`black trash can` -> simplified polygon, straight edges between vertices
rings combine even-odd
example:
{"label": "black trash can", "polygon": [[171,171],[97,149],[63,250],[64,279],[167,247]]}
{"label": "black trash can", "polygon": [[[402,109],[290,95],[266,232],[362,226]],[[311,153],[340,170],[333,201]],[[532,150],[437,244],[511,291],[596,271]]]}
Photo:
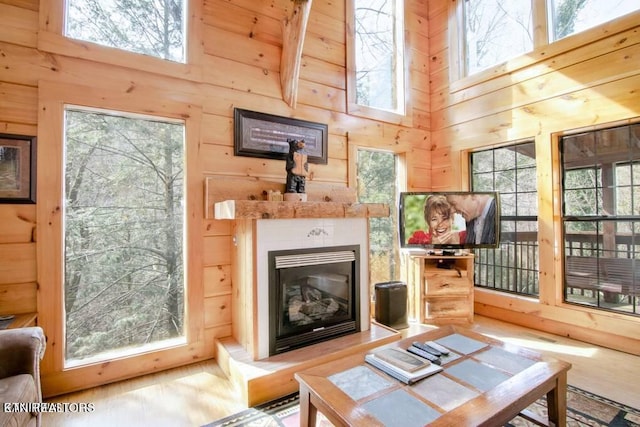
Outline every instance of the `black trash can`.
{"label": "black trash can", "polygon": [[408,327],[407,314],[407,287],[406,283],[399,281],[393,281],[375,284],[375,320],[380,323],[395,329],[403,329]]}

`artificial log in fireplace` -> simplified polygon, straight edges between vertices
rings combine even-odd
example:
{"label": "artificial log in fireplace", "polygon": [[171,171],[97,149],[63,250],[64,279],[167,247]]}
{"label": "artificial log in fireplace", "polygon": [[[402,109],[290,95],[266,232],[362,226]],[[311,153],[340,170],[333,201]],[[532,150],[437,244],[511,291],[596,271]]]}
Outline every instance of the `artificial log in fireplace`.
{"label": "artificial log in fireplace", "polygon": [[270,356],[343,335],[360,331],[359,261],[360,257],[358,245],[276,251],[269,251],[269,352]]}

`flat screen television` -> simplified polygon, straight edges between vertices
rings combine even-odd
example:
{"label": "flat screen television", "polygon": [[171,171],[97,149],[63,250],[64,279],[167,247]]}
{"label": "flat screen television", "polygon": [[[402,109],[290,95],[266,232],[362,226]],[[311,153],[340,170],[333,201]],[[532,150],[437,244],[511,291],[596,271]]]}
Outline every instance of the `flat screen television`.
{"label": "flat screen television", "polygon": [[437,192],[404,192],[400,194],[399,207],[399,227],[400,247],[405,248],[419,248],[439,250],[460,249],[470,249],[484,247],[497,247],[499,243],[500,215],[499,194],[495,192]]}

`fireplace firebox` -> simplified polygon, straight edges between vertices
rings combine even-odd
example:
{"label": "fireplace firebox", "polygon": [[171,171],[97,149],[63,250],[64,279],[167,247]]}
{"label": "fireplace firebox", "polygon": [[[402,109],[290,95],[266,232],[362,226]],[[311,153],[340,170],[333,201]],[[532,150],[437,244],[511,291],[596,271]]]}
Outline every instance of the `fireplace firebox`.
{"label": "fireplace firebox", "polygon": [[274,355],[343,335],[360,331],[360,297],[359,274],[360,250],[358,245],[329,247],[274,251],[268,252],[269,274],[269,356]]}

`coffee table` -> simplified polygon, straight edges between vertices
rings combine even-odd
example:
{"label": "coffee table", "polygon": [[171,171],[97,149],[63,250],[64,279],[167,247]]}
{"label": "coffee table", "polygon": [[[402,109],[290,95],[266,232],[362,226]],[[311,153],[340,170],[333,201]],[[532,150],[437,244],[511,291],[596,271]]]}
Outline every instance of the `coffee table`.
{"label": "coffee table", "polygon": [[[336,426],[400,426],[404,427],[428,425],[437,426],[502,426],[519,414],[541,425],[566,426],[566,406],[567,372],[571,367],[569,363],[493,339],[460,326],[446,326],[384,346],[407,349],[413,341],[435,341],[451,350],[442,371],[410,385],[406,385],[365,362],[363,353],[314,367],[295,374],[300,390],[300,426],[314,426],[318,410]],[[545,394],[547,398],[548,420],[526,411],[527,407]]]}

